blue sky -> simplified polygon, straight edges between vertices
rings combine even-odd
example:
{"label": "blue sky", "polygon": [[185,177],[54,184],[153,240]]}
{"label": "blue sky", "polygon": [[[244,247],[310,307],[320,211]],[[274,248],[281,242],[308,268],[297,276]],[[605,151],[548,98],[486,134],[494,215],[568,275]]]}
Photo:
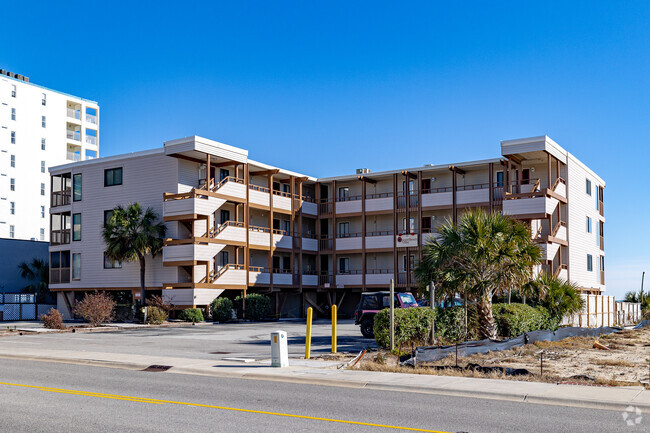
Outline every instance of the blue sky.
{"label": "blue sky", "polygon": [[650,272],[650,235],[642,223],[650,211],[647,170],[650,114],[650,2],[547,1],[399,2],[232,1],[228,2],[53,2],[3,3],[3,37],[0,41],[0,67],[29,76],[36,83],[101,102],[101,154],[105,156],[160,146],[164,140],[196,134],[248,149],[252,158],[316,176],[350,174],[356,168],[385,169],[499,156],[499,140],[547,134],[606,179],[606,267],[608,291],[620,297],[627,289],[638,289],[642,269]]}

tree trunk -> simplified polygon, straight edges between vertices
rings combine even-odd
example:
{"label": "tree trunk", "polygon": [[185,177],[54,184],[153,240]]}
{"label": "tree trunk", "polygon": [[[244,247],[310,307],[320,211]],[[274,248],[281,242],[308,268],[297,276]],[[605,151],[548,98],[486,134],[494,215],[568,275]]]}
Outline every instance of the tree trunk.
{"label": "tree trunk", "polygon": [[145,257],[140,255],[139,259],[140,265],[140,277],[141,295],[141,299],[140,301],[143,308],[146,304],[145,300],[146,300],[145,276],[146,266],[145,261]]}
{"label": "tree trunk", "polygon": [[482,338],[487,338],[494,339],[497,337],[496,326],[492,310],[492,306],[489,295],[486,294],[478,298],[477,306],[479,315],[479,323],[481,335]]}

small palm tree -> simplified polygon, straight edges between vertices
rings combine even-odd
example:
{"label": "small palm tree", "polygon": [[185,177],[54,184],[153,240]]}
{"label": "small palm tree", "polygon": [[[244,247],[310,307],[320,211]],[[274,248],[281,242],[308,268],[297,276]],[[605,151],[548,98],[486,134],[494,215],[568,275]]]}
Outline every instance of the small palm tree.
{"label": "small palm tree", "polygon": [[[499,213],[488,213],[479,209],[470,211],[464,214],[457,225],[448,220],[438,229],[438,236],[432,238],[423,248],[423,259],[416,269],[418,277],[439,282],[446,293],[459,292],[476,301],[479,318],[480,334],[486,338],[496,338],[496,326],[492,312],[491,300],[494,295],[504,293],[513,288],[521,287],[532,279],[532,267],[540,262],[541,252],[538,246],[532,241],[529,228],[523,224]],[[428,280],[419,280],[425,285]]]}
{"label": "small palm tree", "polygon": [[543,273],[538,276],[537,282],[545,287],[545,296],[538,303],[546,308],[552,316],[559,322],[563,317],[577,314],[582,312],[584,307],[584,301],[580,296],[580,292],[578,286],[574,283],[559,278],[547,273]]}
{"label": "small palm tree", "polygon": [[31,293],[36,294],[38,304],[39,303],[53,303],[52,296],[48,289],[49,277],[49,264],[44,260],[35,258],[29,263],[23,262],[18,265],[21,277],[31,282],[30,284],[21,290],[25,293]]}
{"label": "small palm tree", "polygon": [[162,222],[158,221],[159,217],[150,206],[144,212],[139,203],[132,203],[126,207],[118,206],[112,210],[112,214],[109,221],[103,227],[102,234],[107,248],[106,253],[108,258],[119,261],[138,261],[140,265],[141,302],[143,306],[146,298],[145,279],[146,264],[145,257],[150,254],[154,257],[162,250],[166,227]]}

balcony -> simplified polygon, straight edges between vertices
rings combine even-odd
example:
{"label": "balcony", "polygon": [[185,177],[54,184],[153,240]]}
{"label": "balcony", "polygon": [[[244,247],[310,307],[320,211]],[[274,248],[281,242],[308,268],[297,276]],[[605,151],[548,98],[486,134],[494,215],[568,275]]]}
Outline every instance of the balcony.
{"label": "balcony", "polygon": [[395,240],[395,236],[392,230],[390,231],[383,231],[369,232],[366,234],[365,245],[366,250],[379,249],[388,249],[393,248]]}
{"label": "balcony", "polygon": [[560,202],[555,198],[540,196],[533,197],[523,197],[504,200],[503,205],[503,214],[512,216],[518,218],[524,219],[528,218],[533,219],[538,219],[553,214],[553,213]]}
{"label": "balcony", "polygon": [[51,207],[66,206],[70,204],[71,200],[71,189],[61,191],[53,191],[51,194]]}
{"label": "balcony", "polygon": [[81,141],[81,131],[71,130],[67,129],[66,132],[66,136],[68,140],[77,141]]}
{"label": "balcony", "polygon": [[69,161],[74,161],[76,162],[81,160],[81,154],[78,150],[77,152],[67,151],[66,158]]}
{"label": "balcony", "polygon": [[86,114],[86,121],[91,124],[97,125],[98,124],[98,120],[96,115]]}
{"label": "balcony", "polygon": [[50,284],[70,283],[70,276],[71,274],[69,266],[68,268],[54,268],[50,269]]}
{"label": "balcony", "polygon": [[51,230],[50,235],[50,245],[61,245],[70,244],[70,240],[71,230],[69,229],[62,229],[60,230]]}
{"label": "balcony", "polygon": [[336,241],[336,251],[356,250],[360,250],[362,246],[362,233],[347,233],[345,234],[338,234]]}
{"label": "balcony", "polygon": [[67,117],[70,119],[81,120],[81,111],[70,108],[68,108],[67,111]]}
{"label": "balcony", "polygon": [[86,135],[86,136],[85,140],[87,144],[93,145],[97,145],[97,138],[96,136]]}
{"label": "balcony", "polygon": [[386,287],[390,285],[390,280],[394,278],[394,269],[366,269],[366,286],[375,286]]}
{"label": "balcony", "polygon": [[225,246],[224,244],[206,242],[202,243],[191,243],[193,240],[175,240],[167,239],[163,248],[163,263],[166,265],[172,265],[180,263],[212,262],[214,258]]}
{"label": "balcony", "polygon": [[185,219],[196,219],[199,215],[207,217],[211,215],[224,204],[226,200],[206,195],[205,193],[201,194],[200,190],[193,189],[192,191],[186,193],[174,194],[163,193],[163,219],[166,221]]}

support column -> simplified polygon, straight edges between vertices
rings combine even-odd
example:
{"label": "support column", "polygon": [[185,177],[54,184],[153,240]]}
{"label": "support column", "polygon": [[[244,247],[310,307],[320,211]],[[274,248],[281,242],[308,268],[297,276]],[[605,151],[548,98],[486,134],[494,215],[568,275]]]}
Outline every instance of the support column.
{"label": "support column", "polygon": [[273,236],[273,196],[274,198],[273,189],[273,174],[269,174],[268,177],[269,201],[268,225],[269,229],[269,250],[267,259],[267,263],[269,271],[269,290],[273,291],[273,245],[274,241]]}
{"label": "support column", "polygon": [[458,220],[457,203],[457,177],[456,172],[453,168],[452,171],[452,221],[454,225],[457,225]]}
{"label": "support column", "polygon": [[316,264],[316,270],[318,281],[317,287],[320,287],[321,267],[321,225],[322,221],[321,214],[321,192],[320,183],[316,181],[315,188],[315,198],[317,205],[317,212],[316,225],[315,229],[318,248],[317,247]]}
{"label": "support column", "polygon": [[211,160],[211,156],[210,154],[206,154],[206,190],[209,191],[210,189],[210,170]]}
{"label": "support column", "polygon": [[333,277],[332,282],[332,286],[336,287],[337,266],[336,259],[336,238],[337,234],[336,219],[336,208],[337,198],[336,181],[332,181],[332,245],[332,273]]}
{"label": "support column", "polygon": [[294,247],[295,225],[295,177],[290,175],[290,194],[291,198],[290,203],[291,203],[290,226],[290,233],[292,245],[291,244],[290,263],[290,267],[292,282],[292,286],[295,280],[295,267],[294,262],[295,258]]}
{"label": "support column", "polygon": [[302,226],[303,214],[302,210],[303,206],[303,179],[301,179],[298,184],[298,204],[297,208],[298,222],[298,234],[296,238],[297,239],[298,253],[298,283],[301,294],[302,292],[303,279],[302,276],[303,263],[302,240],[302,236],[303,230]]}
{"label": "support column", "polygon": [[393,176],[393,227],[394,231],[393,236],[393,251],[394,273],[394,280],[397,285],[398,282],[398,256],[397,251],[396,238],[398,231],[398,212],[397,179],[397,172]]}
{"label": "support column", "polygon": [[547,188],[549,188],[550,189],[552,185],[552,177],[551,172],[552,168],[551,163],[551,157],[550,153],[547,153]]}
{"label": "support column", "polygon": [[249,189],[250,181],[249,165],[247,162],[244,166],[244,181],[246,192],[246,201],[243,205],[244,219],[244,225],[246,236],[246,244],[244,248],[244,255],[243,259],[246,278],[246,288],[244,292],[244,296],[245,298],[246,291],[249,286],[249,263],[250,259],[249,226],[250,213],[249,206],[249,195],[250,187]]}
{"label": "support column", "polygon": [[366,241],[366,207],[365,203],[366,197],[366,181],[361,177],[362,197],[361,203],[362,209],[362,222],[361,226],[362,236],[361,240],[362,242],[361,250],[362,258],[362,291],[366,291],[366,270],[367,266],[366,261],[366,247],[365,249]]}
{"label": "support column", "polygon": [[489,168],[488,179],[489,187],[488,185],[489,195],[489,212],[492,213],[494,209],[494,187],[495,189],[494,182],[494,165],[493,163],[489,163]]}

